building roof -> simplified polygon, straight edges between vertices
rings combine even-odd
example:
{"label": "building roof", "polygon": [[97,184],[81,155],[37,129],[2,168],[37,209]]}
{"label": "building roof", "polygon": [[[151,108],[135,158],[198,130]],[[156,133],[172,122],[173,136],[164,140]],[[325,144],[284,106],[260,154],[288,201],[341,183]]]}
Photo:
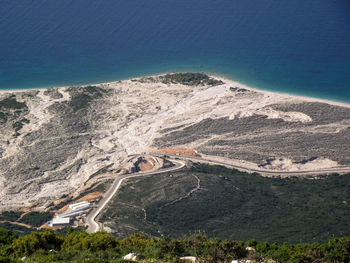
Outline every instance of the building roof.
{"label": "building roof", "polygon": [[74,207],[85,204],[89,204],[89,202],[85,201],[81,201],[83,202],[79,202],[74,204],[69,205],[69,208],[73,209]]}
{"label": "building roof", "polygon": [[65,218],[73,216],[80,215],[84,213],[84,210],[71,210],[73,211],[68,211],[64,213],[60,214],[57,215],[58,218]]}
{"label": "building roof", "polygon": [[75,206],[70,209],[74,210],[84,210],[90,207],[91,204],[89,203],[85,203],[83,204],[82,204]]}
{"label": "building roof", "polygon": [[51,223],[52,225],[57,224],[68,224],[70,223],[70,219],[69,217],[63,218],[59,217],[55,217],[55,219],[54,217]]}

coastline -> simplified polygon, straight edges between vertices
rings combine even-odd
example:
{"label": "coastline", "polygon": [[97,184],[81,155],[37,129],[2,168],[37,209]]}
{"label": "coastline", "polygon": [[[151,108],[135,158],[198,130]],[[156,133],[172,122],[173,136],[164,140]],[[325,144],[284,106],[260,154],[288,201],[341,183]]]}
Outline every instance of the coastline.
{"label": "coastline", "polygon": [[278,95],[285,98],[286,97],[293,97],[293,98],[309,102],[318,102],[338,106],[350,108],[350,103],[339,101],[327,99],[301,95],[293,94],[277,91],[273,91],[265,89],[253,87],[247,85],[237,81],[231,79],[227,77],[216,74],[207,74],[207,75],[212,77],[237,86],[254,91],[261,93],[270,94],[271,96],[276,95]]}
{"label": "coastline", "polygon": [[[348,141],[350,130],[350,105],[344,103],[269,91],[253,88],[233,80],[212,75],[202,76],[189,74],[159,78],[160,74],[150,78],[140,77],[126,80],[93,84],[97,88],[85,89],[83,85],[73,89],[66,86],[49,89],[5,90],[0,91],[0,100],[17,93],[16,100],[26,105],[24,110],[16,112],[10,108],[5,112],[0,146],[1,150],[0,167],[0,191],[5,197],[0,200],[0,205],[22,206],[43,198],[43,206],[49,204],[52,196],[59,196],[63,187],[67,193],[75,191],[95,173],[106,166],[116,170],[129,155],[152,152],[156,149],[169,148],[182,148],[193,149],[204,155],[217,156],[218,160],[231,160],[235,165],[255,170],[273,170],[277,172],[297,172],[332,169],[350,166],[350,147]],[[24,181],[29,183],[20,185],[15,182],[5,185],[6,179],[15,176],[17,181]],[[16,187],[18,194],[6,194],[10,187]],[[46,173],[47,177],[37,176],[42,173]],[[223,84],[212,79],[223,80]],[[51,160],[60,160],[52,164]]]}
{"label": "coastline", "polygon": [[[211,77],[220,80],[227,84],[228,84],[267,95],[272,96],[279,97],[285,99],[290,99],[299,100],[307,102],[315,102],[324,103],[336,106],[350,108],[350,103],[334,100],[301,95],[293,94],[277,91],[273,91],[265,89],[250,86],[234,80],[222,75],[213,73],[203,73]],[[48,89],[65,89],[69,87],[82,86],[82,87],[92,85],[97,86],[110,85],[124,82],[129,81],[133,79],[140,79],[150,77],[157,77],[162,76],[168,74],[179,73],[177,72],[166,72],[166,73],[151,75],[138,76],[136,77],[125,79],[106,82],[91,83],[67,86],[55,86],[38,88],[20,89],[4,89],[0,90],[0,95],[8,93],[16,93],[45,90]]]}

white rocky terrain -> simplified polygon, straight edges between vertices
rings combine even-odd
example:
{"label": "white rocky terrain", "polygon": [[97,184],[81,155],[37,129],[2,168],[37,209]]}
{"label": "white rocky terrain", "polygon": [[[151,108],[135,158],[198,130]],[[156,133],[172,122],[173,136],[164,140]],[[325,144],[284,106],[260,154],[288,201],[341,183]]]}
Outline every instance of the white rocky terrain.
{"label": "white rocky terrain", "polygon": [[37,202],[39,207],[44,208],[53,200],[73,191],[89,179],[92,174],[105,167],[116,171],[128,155],[148,152],[165,147],[177,147],[192,148],[203,154],[232,160],[250,167],[287,171],[325,168],[350,164],[350,107],[346,105],[252,89],[230,80],[198,74],[175,74],[135,79],[82,87],[69,87],[21,91],[1,91],[0,99],[0,209],[8,209],[22,207]]}

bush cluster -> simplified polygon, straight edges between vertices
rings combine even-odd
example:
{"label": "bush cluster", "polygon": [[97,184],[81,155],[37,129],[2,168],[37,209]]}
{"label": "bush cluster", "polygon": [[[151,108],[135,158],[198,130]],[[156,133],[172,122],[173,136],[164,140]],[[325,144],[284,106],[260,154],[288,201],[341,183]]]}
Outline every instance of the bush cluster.
{"label": "bush cluster", "polygon": [[[289,245],[285,243],[281,245],[274,243],[258,242],[254,240],[247,242],[224,240],[197,235],[181,240],[166,237],[155,238],[142,233],[134,234],[124,239],[120,240],[105,232],[89,234],[84,231],[75,231],[69,228],[64,236],[47,229],[43,232],[33,232],[27,235],[19,236],[13,231],[0,229],[0,262],[44,262],[123,262],[122,257],[131,252],[145,255],[145,262],[177,262],[181,256],[195,256],[202,262],[229,262],[234,259],[250,258],[259,261],[266,259],[272,259],[278,262],[350,262],[350,237],[331,239],[327,244],[301,244]],[[246,249],[249,245],[250,249]]]}
{"label": "bush cluster", "polygon": [[193,86],[204,85],[214,86],[223,84],[222,80],[218,80],[214,79],[203,73],[175,73],[171,74],[167,74],[163,76],[160,76],[160,78],[161,82],[166,84],[173,83],[179,83],[185,85]]}

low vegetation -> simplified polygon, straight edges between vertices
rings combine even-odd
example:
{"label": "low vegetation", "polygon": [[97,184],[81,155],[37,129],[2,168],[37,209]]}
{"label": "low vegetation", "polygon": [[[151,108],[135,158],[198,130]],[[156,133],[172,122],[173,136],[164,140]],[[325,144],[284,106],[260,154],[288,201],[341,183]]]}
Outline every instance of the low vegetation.
{"label": "low vegetation", "polygon": [[0,124],[4,125],[4,130],[6,130],[8,124],[8,127],[12,127],[13,131],[14,131],[13,136],[16,137],[20,135],[19,131],[23,128],[24,124],[26,124],[30,122],[27,118],[23,117],[28,113],[28,108],[25,102],[21,102],[17,101],[17,99],[16,95],[12,95],[8,97],[1,100],[0,101]]}
{"label": "low vegetation", "polygon": [[31,233],[33,231],[38,231],[34,228],[30,228],[20,225],[16,224],[12,224],[8,222],[3,222],[5,223],[0,223],[0,228],[6,229],[12,231],[17,234],[20,235],[25,235]]}
{"label": "low vegetation", "polygon": [[44,262],[129,262],[121,258],[131,252],[145,255],[143,262],[178,262],[181,256],[194,256],[201,262],[229,262],[235,259],[249,259],[257,262],[265,260],[273,260],[277,262],[305,263],[310,262],[348,262],[350,258],[350,237],[330,239],[327,243],[299,244],[292,245],[284,243],[283,245],[273,244],[251,240],[247,242],[224,240],[197,235],[181,240],[167,237],[157,238],[151,237],[143,233],[134,234],[124,239],[116,239],[111,235],[104,232],[89,234],[83,231],[74,231],[70,228],[64,235],[48,230],[39,233],[35,231],[22,237],[11,231],[0,229],[0,262]]}
{"label": "low vegetation", "polygon": [[15,221],[20,217],[23,212],[7,211],[5,211],[0,214],[0,221]]}
{"label": "low vegetation", "polygon": [[9,109],[16,110],[23,109],[27,109],[27,105],[23,102],[18,102],[15,95],[13,95],[0,101],[0,109]]}
{"label": "low vegetation", "polygon": [[52,216],[50,213],[46,212],[35,212],[33,211],[23,216],[19,221],[19,222],[27,224],[34,227],[38,227],[42,225],[46,222],[52,218]]}
{"label": "low vegetation", "polygon": [[[350,235],[350,216],[349,212],[350,196],[350,175],[329,175],[317,180],[297,178],[268,178],[223,167],[200,164],[194,164],[190,170],[132,179],[125,182],[117,194],[108,205],[99,220],[117,236],[125,237],[136,231],[142,231],[154,236],[171,236],[177,238],[185,238],[197,233],[204,233],[210,237],[214,237],[247,241],[253,238],[270,242],[287,242],[291,243],[310,242],[323,242],[335,236],[343,236]],[[200,189],[188,195],[191,191],[197,187],[198,182],[197,177],[200,181]]]}
{"label": "low vegetation", "polygon": [[0,112],[0,123],[6,123],[8,119],[7,115],[3,112]]}
{"label": "low vegetation", "polygon": [[32,231],[36,231],[36,227],[39,227],[52,218],[51,214],[47,212],[30,212],[22,216],[23,212],[5,211],[0,214],[0,227],[13,231],[19,234],[27,234]]}
{"label": "low vegetation", "polygon": [[167,74],[159,77],[161,82],[167,84],[171,83],[175,84],[177,83],[190,86],[205,85],[214,86],[223,84],[223,82],[210,77],[208,75],[201,73],[175,73],[171,74]]}
{"label": "low vegetation", "polygon": [[81,110],[87,108],[92,101],[101,97],[105,90],[96,86],[87,86],[85,87],[72,87],[67,90],[71,95],[71,102],[70,100],[69,105],[76,113],[76,111]]}
{"label": "low vegetation", "polygon": [[28,124],[30,121],[28,119],[24,118],[20,120],[13,123],[12,126],[16,133],[23,128],[24,124]]}

